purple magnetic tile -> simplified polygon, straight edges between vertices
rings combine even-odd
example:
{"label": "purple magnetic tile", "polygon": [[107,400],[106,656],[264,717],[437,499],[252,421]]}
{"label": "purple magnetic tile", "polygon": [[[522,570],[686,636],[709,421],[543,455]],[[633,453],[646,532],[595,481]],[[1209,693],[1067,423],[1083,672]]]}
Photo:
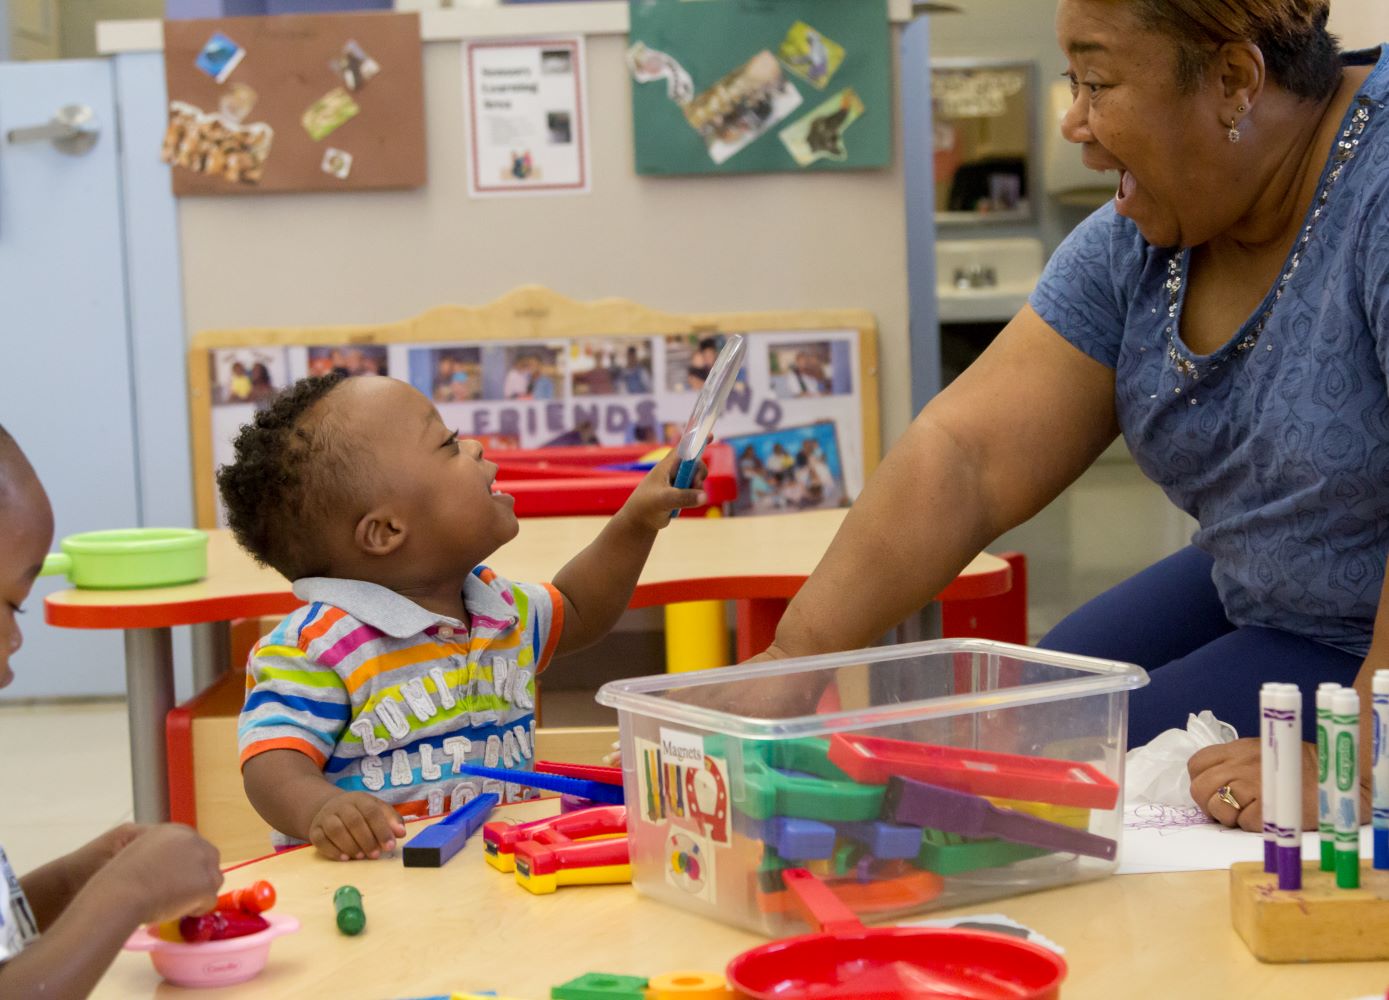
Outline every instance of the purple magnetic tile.
{"label": "purple magnetic tile", "polygon": [[889,781],[884,800],[884,817],[896,822],[974,837],[995,837],[1012,842],[1054,851],[1081,854],[1112,860],[1117,855],[1117,843],[1111,839],[995,806],[982,797],[895,776]]}

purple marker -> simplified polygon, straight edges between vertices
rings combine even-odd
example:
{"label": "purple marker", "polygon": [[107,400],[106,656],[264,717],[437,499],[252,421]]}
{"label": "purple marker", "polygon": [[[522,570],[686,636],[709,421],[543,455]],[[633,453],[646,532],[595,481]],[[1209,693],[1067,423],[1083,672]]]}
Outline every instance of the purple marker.
{"label": "purple marker", "polygon": [[[1300,890],[1302,886],[1301,831],[1302,797],[1301,726],[1301,693],[1295,684],[1281,684],[1272,695],[1272,707],[1268,713],[1273,747],[1275,800],[1271,810],[1274,822],[1277,847],[1277,870],[1280,890]],[[1264,803],[1265,816],[1269,816],[1270,808]]]}
{"label": "purple marker", "polygon": [[1262,827],[1264,842],[1264,871],[1271,874],[1277,872],[1276,853],[1276,838],[1273,809],[1275,796],[1274,759],[1269,712],[1272,708],[1272,696],[1280,684],[1269,682],[1262,685],[1259,698],[1260,702],[1261,789],[1263,822]]}

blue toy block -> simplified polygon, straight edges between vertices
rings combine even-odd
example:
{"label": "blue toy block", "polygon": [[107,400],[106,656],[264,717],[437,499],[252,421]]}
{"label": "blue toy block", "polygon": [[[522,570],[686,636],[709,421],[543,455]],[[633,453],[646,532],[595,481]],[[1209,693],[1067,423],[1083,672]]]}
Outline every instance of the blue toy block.
{"label": "blue toy block", "polygon": [[799,861],[827,859],[833,855],[836,837],[835,828],[829,824],[815,820],[790,817],[774,817],[764,820],[757,820],[735,809],[734,814],[734,830],[741,835],[764,843],[775,850],[780,857]]}
{"label": "blue toy block", "polygon": [[496,768],[470,764],[455,766],[457,772],[585,798],[597,803],[608,805],[624,805],[623,786],[602,782],[518,769]]}
{"label": "blue toy block", "polygon": [[922,837],[921,828],[879,821],[862,821],[834,824],[839,835],[863,846],[868,854],[877,860],[909,859],[916,857],[921,847]]}
{"label": "blue toy block", "polygon": [[494,793],[485,793],[463,805],[438,822],[420,832],[403,847],[402,858],[405,867],[442,867],[463,847],[470,836],[480,828],[499,801],[499,796]]}

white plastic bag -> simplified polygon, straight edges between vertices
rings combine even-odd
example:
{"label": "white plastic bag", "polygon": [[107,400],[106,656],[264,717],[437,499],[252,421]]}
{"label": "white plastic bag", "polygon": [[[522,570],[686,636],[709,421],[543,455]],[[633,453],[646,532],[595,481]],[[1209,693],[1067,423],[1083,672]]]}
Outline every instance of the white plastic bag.
{"label": "white plastic bag", "polygon": [[1180,807],[1192,805],[1187,765],[1191,756],[1200,749],[1234,740],[1237,734],[1233,727],[1215,718],[1211,711],[1206,710],[1197,715],[1189,715],[1186,730],[1172,729],[1163,732],[1148,744],[1129,751],[1126,757],[1125,802],[1127,806],[1147,804],[1160,804]]}

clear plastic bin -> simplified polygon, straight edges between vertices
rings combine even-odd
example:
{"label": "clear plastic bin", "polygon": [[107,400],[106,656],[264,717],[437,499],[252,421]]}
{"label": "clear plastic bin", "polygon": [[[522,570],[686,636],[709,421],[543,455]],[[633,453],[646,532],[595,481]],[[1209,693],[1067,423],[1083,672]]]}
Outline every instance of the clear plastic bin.
{"label": "clear plastic bin", "polygon": [[939,640],[695,673],[638,678],[604,684],[597,701],[618,710],[635,886],[647,895],[774,937],[805,929],[778,872],[787,867],[806,867],[820,876],[862,918],[872,922],[1100,877],[1114,871],[1121,832],[1128,691],[1148,683],[1138,666],[980,640]]}

